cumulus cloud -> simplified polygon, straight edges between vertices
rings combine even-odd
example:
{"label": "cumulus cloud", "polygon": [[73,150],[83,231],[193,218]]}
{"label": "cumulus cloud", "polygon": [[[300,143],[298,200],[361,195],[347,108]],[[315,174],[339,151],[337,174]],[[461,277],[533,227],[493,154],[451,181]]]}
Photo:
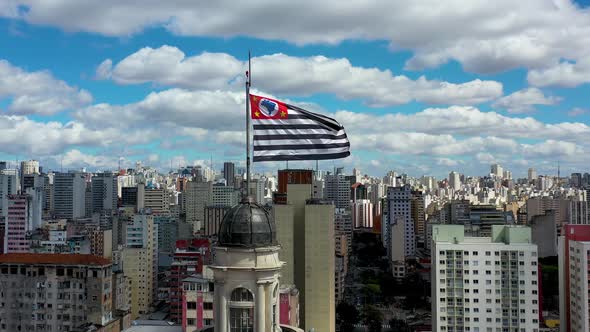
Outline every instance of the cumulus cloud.
{"label": "cumulus cloud", "polygon": [[498,99],[492,106],[498,109],[504,109],[511,113],[527,113],[535,110],[534,109],[535,105],[554,105],[559,102],[561,98],[552,96],[546,97],[541,90],[534,88],[527,88],[516,92]]}
{"label": "cumulus cloud", "polygon": [[92,96],[88,91],[70,86],[66,82],[56,79],[47,71],[28,72],[18,67],[14,66],[5,60],[0,60],[0,100],[8,98],[11,102],[8,107],[8,112],[22,115],[29,114],[52,115],[64,110],[76,108],[88,104],[92,102]]}
{"label": "cumulus cloud", "polygon": [[58,162],[62,164],[64,167],[72,169],[75,168],[80,168],[89,167],[97,169],[116,169],[118,165],[119,158],[110,156],[100,155],[94,155],[85,153],[77,149],[72,149],[62,154],[64,155],[54,157],[56,163]]}
{"label": "cumulus cloud", "polygon": [[73,121],[68,123],[52,122],[38,122],[23,116],[14,116],[0,115],[0,147],[0,151],[11,154],[19,154],[25,152],[29,154],[45,156],[58,153],[75,146],[106,146],[118,144],[133,144],[146,143],[155,138],[154,134],[148,131],[128,131],[124,132],[113,128],[104,128],[100,130],[94,130],[90,129],[82,123]]}
{"label": "cumulus cloud", "polygon": [[[318,93],[332,93],[342,99],[361,99],[373,106],[382,106],[397,105],[417,101],[429,104],[446,104],[469,105],[477,104],[495,99],[502,95],[502,84],[495,81],[484,81],[479,79],[459,84],[427,79],[423,76],[414,81],[403,75],[395,75],[389,70],[353,66],[348,59],[343,58],[335,59],[322,56],[304,57],[295,57],[282,54],[272,54],[253,58],[252,62],[256,69],[253,78],[254,86],[262,90],[272,93],[294,95],[310,95]],[[145,47],[114,64],[109,58],[97,67],[97,78],[110,78],[121,84],[133,84],[151,82],[162,85],[194,89],[238,89],[242,87],[244,73],[247,64],[228,54],[222,53],[205,53],[188,57],[178,48],[165,45],[156,49]]]}
{"label": "cumulus cloud", "polygon": [[[93,32],[111,36],[126,36],[139,32],[148,27],[161,26],[176,34],[190,36],[214,36],[221,37],[248,36],[265,39],[284,40],[297,44],[323,43],[334,44],[346,40],[384,40],[389,42],[392,49],[404,49],[413,51],[414,55],[407,63],[407,68],[418,69],[437,66],[451,60],[458,60],[467,70],[481,73],[500,71],[518,67],[543,68],[562,59],[578,59],[588,54],[590,31],[590,13],[569,0],[475,1],[466,6],[463,1],[389,1],[385,0],[365,1],[358,0],[343,2],[337,0],[285,2],[257,0],[247,2],[217,1],[204,4],[181,0],[160,1],[147,0],[137,5],[115,0],[63,1],[12,0],[0,6],[0,15],[19,18],[33,24],[57,26],[67,31]],[[284,20],[284,13],[288,13],[297,20]],[[19,10],[19,6],[24,6],[27,10]]]}
{"label": "cumulus cloud", "polygon": [[574,87],[590,82],[590,55],[575,62],[563,61],[551,67],[533,70],[528,73],[527,78],[531,85],[542,87],[547,86]]}

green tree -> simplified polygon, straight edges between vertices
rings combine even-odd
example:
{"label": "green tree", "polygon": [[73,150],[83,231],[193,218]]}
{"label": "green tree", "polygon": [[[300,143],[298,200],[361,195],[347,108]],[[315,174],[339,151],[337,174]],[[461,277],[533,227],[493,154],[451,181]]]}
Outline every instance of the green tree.
{"label": "green tree", "polygon": [[364,322],[367,326],[369,332],[381,332],[383,319],[383,314],[376,307],[369,305],[364,308],[363,313],[364,318]]}

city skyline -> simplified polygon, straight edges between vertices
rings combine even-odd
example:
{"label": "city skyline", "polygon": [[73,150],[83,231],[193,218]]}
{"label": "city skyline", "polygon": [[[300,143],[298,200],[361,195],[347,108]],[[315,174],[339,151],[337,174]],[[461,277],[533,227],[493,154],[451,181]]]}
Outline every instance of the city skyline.
{"label": "city skyline", "polygon": [[[6,128],[0,151],[0,160],[39,159],[50,168],[115,168],[122,156],[127,167],[139,160],[163,169],[197,160],[244,160],[244,73],[248,50],[252,50],[252,92],[278,98],[333,117],[343,124],[350,136],[352,156],[339,162],[320,162],[320,168],[358,167],[368,174],[382,174],[391,169],[440,177],[453,170],[466,174],[485,174],[490,164],[498,162],[521,178],[531,166],[541,174],[556,174],[559,160],[563,175],[582,170],[587,160],[590,113],[582,98],[589,93],[587,66],[590,50],[586,41],[590,17],[586,2],[562,2],[553,7],[550,2],[475,4],[463,12],[461,3],[440,11],[436,5],[368,3],[360,14],[354,7],[338,5],[349,24],[342,26],[339,20],[324,20],[333,4],[251,4],[256,10],[225,4],[186,8],[172,2],[132,9],[118,3],[89,2],[85,8],[63,1],[52,6],[26,1],[11,1],[0,4],[0,45],[6,46],[0,56],[0,127]],[[277,19],[285,11],[306,18],[299,24],[286,24]],[[254,172],[278,169],[281,164],[254,164]],[[189,18],[198,13],[209,18],[196,24]],[[253,22],[266,20],[273,27],[265,30]],[[518,22],[505,15],[507,9],[522,19]],[[313,163],[294,163],[293,167],[314,167]],[[77,20],[64,19],[64,13],[75,13]],[[311,6],[318,15],[305,16]],[[478,29],[455,29],[459,26],[474,26]],[[373,20],[359,20],[372,12]],[[551,17],[544,21],[535,17]]]}

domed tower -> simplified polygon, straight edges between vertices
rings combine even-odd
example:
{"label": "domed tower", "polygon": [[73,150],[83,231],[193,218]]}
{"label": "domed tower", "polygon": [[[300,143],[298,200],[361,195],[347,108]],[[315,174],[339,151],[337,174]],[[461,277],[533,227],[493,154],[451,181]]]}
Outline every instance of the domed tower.
{"label": "domed tower", "polygon": [[218,242],[214,247],[214,260],[211,268],[214,274],[215,288],[215,331],[221,332],[236,331],[276,332],[281,330],[279,326],[279,273],[283,264],[279,259],[278,253],[280,248],[276,240],[276,233],[274,220],[268,211],[247,197],[228,211],[222,220],[218,234]]}

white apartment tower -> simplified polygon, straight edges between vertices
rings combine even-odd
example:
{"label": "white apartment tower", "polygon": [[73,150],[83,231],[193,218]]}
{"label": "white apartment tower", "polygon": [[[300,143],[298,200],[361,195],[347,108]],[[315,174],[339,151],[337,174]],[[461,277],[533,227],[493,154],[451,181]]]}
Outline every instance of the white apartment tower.
{"label": "white apartment tower", "polygon": [[459,191],[461,187],[461,185],[460,174],[456,172],[453,171],[449,173],[449,186],[455,191]]}
{"label": "white apartment tower", "polygon": [[533,244],[530,228],[518,226],[492,225],[492,237],[464,237],[464,225],[433,225],[432,234],[433,240],[432,250],[432,331],[438,332],[463,331],[502,331],[535,332],[539,331],[539,308],[537,246]]}

